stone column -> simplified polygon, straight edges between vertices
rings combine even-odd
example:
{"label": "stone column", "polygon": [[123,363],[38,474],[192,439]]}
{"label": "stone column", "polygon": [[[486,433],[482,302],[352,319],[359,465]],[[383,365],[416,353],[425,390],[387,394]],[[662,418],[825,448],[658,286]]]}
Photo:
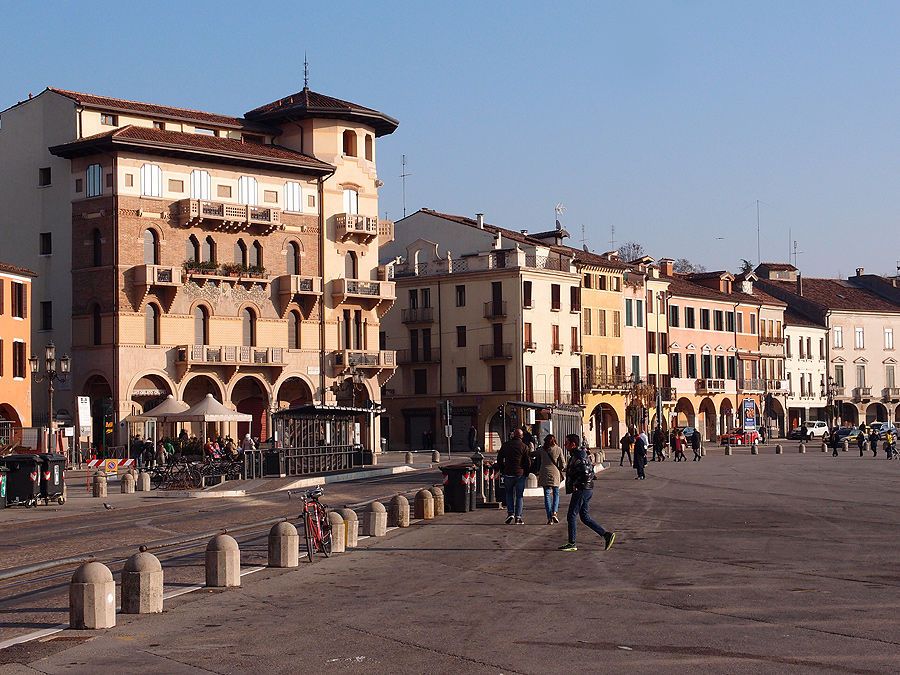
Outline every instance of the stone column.
{"label": "stone column", "polygon": [[138,476],[136,486],[136,491],[150,491],[151,488],[150,475],[148,472],[141,472]]}
{"label": "stone column", "polygon": [[334,510],[328,513],[328,520],[331,526],[332,548],[332,553],[341,553],[346,551],[346,531],[344,521],[340,514]]}
{"label": "stone column", "polygon": [[122,476],[121,483],[121,493],[126,494],[130,494],[135,492],[135,477],[131,473],[127,473]]}
{"label": "stone column", "polygon": [[422,489],[416,493],[414,505],[415,518],[427,520],[434,519],[434,497],[428,490]]}
{"label": "stone column", "polygon": [[434,498],[433,504],[435,516],[441,516],[445,514],[444,494],[442,487],[434,486],[430,490]]}
{"label": "stone column", "polygon": [[107,477],[102,472],[94,472],[92,486],[92,496],[96,498],[103,498],[107,497]]}

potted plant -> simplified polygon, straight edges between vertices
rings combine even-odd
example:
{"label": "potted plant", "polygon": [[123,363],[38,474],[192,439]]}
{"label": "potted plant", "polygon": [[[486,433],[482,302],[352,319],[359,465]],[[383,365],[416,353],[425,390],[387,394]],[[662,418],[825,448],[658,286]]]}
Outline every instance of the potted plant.
{"label": "potted plant", "polygon": [[183,262],[182,266],[186,272],[194,272],[200,269],[200,264],[197,260],[193,259],[188,259]]}
{"label": "potted plant", "polygon": [[265,278],[266,274],[266,268],[260,265],[253,265],[248,268],[248,271],[251,277],[256,278]]}
{"label": "potted plant", "polygon": [[223,275],[234,277],[239,277],[243,270],[243,265],[240,263],[225,263],[221,265],[220,269]]}

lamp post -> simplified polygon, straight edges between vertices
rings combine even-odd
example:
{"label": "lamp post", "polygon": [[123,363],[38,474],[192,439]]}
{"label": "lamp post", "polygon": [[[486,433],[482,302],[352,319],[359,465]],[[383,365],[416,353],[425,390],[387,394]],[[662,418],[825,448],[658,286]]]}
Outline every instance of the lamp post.
{"label": "lamp post", "polygon": [[54,381],[65,382],[68,378],[70,370],[70,358],[65,354],[58,360],[59,370],[57,368],[56,347],[52,341],[45,346],[45,371],[39,375],[39,358],[33,355],[29,359],[30,368],[35,384],[48,380],[49,420],[49,427],[52,432],[55,428],[53,405]]}
{"label": "lamp post", "polygon": [[833,377],[829,375],[827,378],[827,385],[824,381],[821,385],[821,396],[826,399],[826,417],[828,424],[830,434],[835,419],[834,410],[835,381]]}

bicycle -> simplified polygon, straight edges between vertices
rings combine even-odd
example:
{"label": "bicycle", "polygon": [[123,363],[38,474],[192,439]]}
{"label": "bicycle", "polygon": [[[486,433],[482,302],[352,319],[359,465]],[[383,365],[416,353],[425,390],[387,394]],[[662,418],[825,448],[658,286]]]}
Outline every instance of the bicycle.
{"label": "bicycle", "polygon": [[310,490],[298,494],[303,501],[303,517],[308,557],[311,563],[316,550],[323,553],[326,558],[330,556],[332,549],[332,532],[331,525],[327,518],[325,505],[319,502],[319,498],[324,494],[324,490],[320,485]]}
{"label": "bicycle", "polygon": [[163,467],[161,466],[150,469],[151,489],[176,490],[188,490],[200,488],[201,482],[201,475],[199,470],[183,461],[175,461]]}

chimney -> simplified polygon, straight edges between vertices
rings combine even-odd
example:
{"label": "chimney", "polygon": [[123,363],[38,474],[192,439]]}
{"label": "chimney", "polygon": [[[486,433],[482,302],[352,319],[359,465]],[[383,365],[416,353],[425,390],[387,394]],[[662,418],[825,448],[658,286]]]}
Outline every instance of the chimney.
{"label": "chimney", "polygon": [[856,276],[859,277],[864,275],[864,268],[856,268]]}
{"label": "chimney", "polygon": [[484,216],[482,213],[478,213],[477,215],[476,213],[477,224],[479,229],[484,229]]}
{"label": "chimney", "polygon": [[674,262],[672,259],[664,258],[659,260],[659,268],[661,273],[666,276],[672,276],[674,267]]}
{"label": "chimney", "polygon": [[801,296],[803,295],[802,280],[802,276],[798,269],[796,278],[797,282],[797,287],[796,289],[797,295]]}

